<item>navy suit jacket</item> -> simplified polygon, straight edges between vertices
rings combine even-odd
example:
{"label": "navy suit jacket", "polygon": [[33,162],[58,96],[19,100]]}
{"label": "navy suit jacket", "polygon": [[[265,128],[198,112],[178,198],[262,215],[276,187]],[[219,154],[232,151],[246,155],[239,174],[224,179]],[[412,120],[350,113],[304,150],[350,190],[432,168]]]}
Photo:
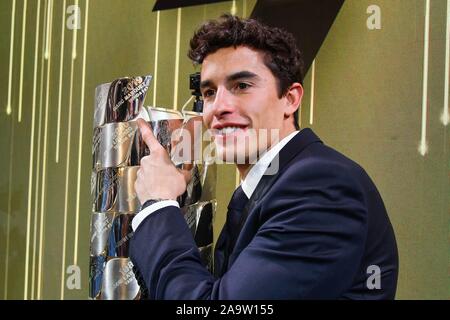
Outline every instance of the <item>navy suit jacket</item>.
{"label": "navy suit jacket", "polygon": [[[224,270],[219,277],[213,275],[203,266],[192,235],[185,222],[180,209],[172,206],[161,209],[151,214],[140,224],[131,240],[130,257],[145,281],[150,299],[394,299],[398,274],[398,255],[394,232],[377,188],[363,169],[357,164],[326,145],[309,129],[302,129],[278,154],[279,169],[277,174],[263,177],[246,207],[239,235]],[[222,233],[218,241],[215,254],[216,266],[224,262],[223,242],[227,235]]]}

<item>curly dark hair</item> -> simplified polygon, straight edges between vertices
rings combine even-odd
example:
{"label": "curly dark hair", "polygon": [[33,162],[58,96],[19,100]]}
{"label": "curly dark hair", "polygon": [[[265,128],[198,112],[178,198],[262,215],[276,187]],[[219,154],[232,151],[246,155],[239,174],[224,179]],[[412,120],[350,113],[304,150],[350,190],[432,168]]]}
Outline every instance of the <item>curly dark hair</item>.
{"label": "curly dark hair", "polygon": [[[245,19],[229,14],[224,14],[217,20],[210,20],[205,23],[195,32],[193,37],[190,42],[190,49],[187,56],[196,64],[202,64],[206,56],[213,53],[222,48],[245,46],[263,52],[264,56],[264,62],[277,80],[278,86],[278,93],[280,98],[287,93],[290,86],[296,82],[303,84],[303,62],[301,53],[297,46],[294,36],[290,33],[279,28],[270,27],[254,19]],[[294,123],[297,130],[300,128],[297,121],[298,115],[298,109],[294,115]]]}

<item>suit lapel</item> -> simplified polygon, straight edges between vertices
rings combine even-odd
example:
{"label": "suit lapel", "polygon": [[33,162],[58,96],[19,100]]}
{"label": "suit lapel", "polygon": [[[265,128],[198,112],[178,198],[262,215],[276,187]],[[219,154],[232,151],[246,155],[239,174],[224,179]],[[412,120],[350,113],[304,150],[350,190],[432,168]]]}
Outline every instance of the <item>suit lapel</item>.
{"label": "suit lapel", "polygon": [[309,145],[316,142],[322,142],[318,136],[309,128],[305,128],[296,135],[281,149],[279,153],[274,159],[271,163],[269,167],[265,173],[273,171],[272,166],[278,166],[278,169],[275,174],[264,174],[262,178],[255,189],[251,197],[250,202],[256,202],[263,195],[267,192],[270,187],[287,167],[288,163],[297,155],[300,153]]}
{"label": "suit lapel", "polygon": [[[215,250],[214,274],[218,277],[222,276],[227,269],[223,264],[225,260],[224,253],[225,243],[230,240],[232,248],[235,247],[236,242],[249,214],[259,200],[268,190],[279,177],[286,168],[288,164],[296,155],[300,153],[309,145],[316,142],[321,142],[318,136],[309,128],[305,128],[292,138],[281,150],[271,163],[266,172],[267,172],[278,163],[278,171],[274,174],[265,174],[261,179],[251,197],[245,207],[238,225],[237,236],[233,239],[228,239],[229,236],[226,230],[222,230],[216,245]],[[229,260],[229,266],[233,263],[237,253],[233,252]]]}
{"label": "suit lapel", "polygon": [[[267,174],[263,175],[245,208],[239,223],[239,229],[237,232],[237,237],[233,239],[232,246],[234,247],[241,231],[251,211],[256,205],[259,200],[270,188],[286,169],[289,163],[294,157],[300,153],[309,145],[316,142],[322,142],[316,134],[309,128],[304,128],[288,142],[274,159],[266,172],[270,170],[271,166],[276,166],[278,161],[278,171],[274,174]],[[230,259],[230,263],[232,263],[234,259]]]}

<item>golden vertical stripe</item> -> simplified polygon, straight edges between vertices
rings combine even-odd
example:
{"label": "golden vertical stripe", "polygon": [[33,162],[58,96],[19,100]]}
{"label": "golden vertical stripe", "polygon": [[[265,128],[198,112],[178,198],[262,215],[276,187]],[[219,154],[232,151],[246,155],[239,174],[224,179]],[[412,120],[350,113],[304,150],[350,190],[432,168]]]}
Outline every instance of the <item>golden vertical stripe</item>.
{"label": "golden vertical stripe", "polygon": [[173,109],[176,110],[178,105],[178,93],[179,71],[179,65],[180,45],[181,23],[181,8],[177,8],[177,21],[176,42],[175,63],[174,88]]}
{"label": "golden vertical stripe", "polygon": [[7,115],[10,115],[12,111],[11,106],[12,84],[13,61],[14,41],[15,18],[16,1],[17,0],[13,0],[12,6],[11,21],[10,51],[9,64],[9,70],[8,91],[8,97],[6,111]]}
{"label": "golden vertical stripe", "polygon": [[[50,34],[51,20],[49,19],[47,19],[46,27],[46,31],[44,59],[47,60],[49,59],[50,51],[50,47],[49,49],[51,38]],[[52,8],[53,4],[52,5],[52,0],[49,0],[47,4],[47,16],[50,17],[52,16],[51,13]]]}
{"label": "golden vertical stripe", "polygon": [[237,11],[236,2],[236,0],[233,0],[232,3],[232,8],[231,6],[230,12],[232,15],[236,15]]}
{"label": "golden vertical stripe", "polygon": [[38,61],[39,34],[40,26],[40,2],[39,0],[37,5],[36,22],[36,29],[35,47],[34,62],[33,85],[32,115],[31,124],[30,151],[29,174],[28,192],[27,213],[26,245],[25,263],[24,288],[24,300],[28,299],[28,288],[29,266],[30,237],[31,219],[31,199],[33,178],[34,158],[34,142],[35,120],[36,96],[37,69]]}
{"label": "golden vertical stripe", "polygon": [[9,183],[8,190],[8,201],[7,222],[7,226],[6,249],[6,258],[5,281],[5,296],[7,296],[7,288],[8,284],[7,280],[9,275],[9,260],[10,238],[10,224],[12,212],[11,213],[12,198],[12,194],[11,190],[12,188],[12,184],[13,158],[14,148],[15,142],[14,144],[15,123],[14,119],[11,119],[11,134],[10,143],[9,170],[8,185]]}
{"label": "golden vertical stripe", "polygon": [[[32,267],[33,265],[32,276],[31,299],[34,299],[36,293],[35,288],[36,284],[35,277],[36,273],[37,247],[38,222],[39,196],[39,187],[41,175],[40,174],[41,149],[42,115],[42,98],[43,94],[44,72],[44,45],[42,44],[41,62],[40,79],[40,89],[39,108],[38,131],[37,163],[36,167],[37,169],[35,187],[35,203],[34,222],[33,245],[33,258]],[[47,16],[47,12],[44,8],[44,18],[42,31],[43,31],[42,35],[44,38],[44,29],[46,24]],[[47,0],[46,1],[44,7],[48,6],[47,5]]]}
{"label": "golden vertical stripe", "polygon": [[312,65],[311,80],[310,107],[310,125],[313,125],[314,117],[314,107],[315,89],[315,60],[313,60]]}
{"label": "golden vertical stripe", "polygon": [[70,89],[69,96],[69,100],[70,100],[69,104],[68,127],[67,146],[66,163],[66,167],[65,194],[64,217],[63,242],[62,265],[61,286],[61,301],[64,297],[64,289],[65,267],[66,245],[66,238],[67,222],[68,200],[69,173],[70,159],[70,151],[71,129],[72,107],[73,83],[74,61],[72,58],[71,67]]}
{"label": "golden vertical stripe", "polygon": [[40,227],[39,250],[38,277],[38,293],[37,298],[41,300],[42,284],[42,279],[43,277],[42,272],[44,239],[44,229],[45,205],[46,185],[47,151],[47,143],[49,103],[49,97],[50,81],[51,73],[50,75],[51,65],[52,28],[53,16],[53,0],[49,0],[49,4],[50,8],[49,15],[47,22],[50,24],[50,28],[48,30],[48,43],[47,70],[46,81],[47,79],[46,88],[46,96],[45,111],[44,128],[43,151],[43,167],[41,184]]}
{"label": "golden vertical stripe", "polygon": [[[67,236],[66,232],[67,228],[66,223],[67,225],[68,199],[69,195],[68,191],[69,185],[69,178],[70,156],[71,137],[72,115],[73,89],[74,65],[75,60],[76,56],[72,55],[70,77],[69,101],[67,141],[66,168],[65,192],[64,211],[64,221],[63,244],[62,264],[61,285],[61,300],[64,299],[64,288],[65,270],[66,248],[66,242]],[[76,51],[76,42],[74,39],[72,42],[72,53]],[[73,32],[73,38],[76,38],[77,35],[76,28]]]}
{"label": "golden vertical stripe", "polygon": [[441,117],[441,121],[446,127],[450,122],[449,98],[450,82],[450,0],[447,0],[447,14],[446,37],[446,42],[445,65],[445,80],[444,91],[444,104],[443,111]]}
{"label": "golden vertical stripe", "polygon": [[[72,52],[72,59],[75,60],[77,56],[77,49],[76,51],[77,45],[77,34],[78,24],[74,30],[73,29],[74,35],[73,39]],[[77,0],[75,0],[75,7],[78,8],[79,8],[79,1]],[[77,25],[79,22],[80,21],[77,21]]]}
{"label": "golden vertical stripe", "polygon": [[[63,66],[64,60],[64,45],[65,41],[64,37],[66,28],[66,0],[64,0],[63,5],[63,9],[61,27],[61,47],[59,73],[59,82],[58,105],[58,121],[56,129],[56,163],[60,162],[59,161],[59,139],[61,134],[60,132],[61,124],[60,126],[61,116],[61,112],[62,90],[62,77],[63,73],[62,73],[64,65]],[[62,255],[61,272],[62,288],[64,288],[64,276],[65,272],[64,268],[65,250],[65,243],[63,246]],[[63,230],[63,235],[67,234],[66,233],[67,225],[67,214],[64,215]]]}
{"label": "golden vertical stripe", "polygon": [[57,124],[56,143],[56,160],[55,158],[56,163],[59,163],[59,153],[60,139],[61,115],[62,93],[62,84],[64,64],[64,59],[65,37],[65,27],[66,15],[65,17],[66,11],[66,0],[64,0],[62,10],[61,35],[60,61],[59,85],[58,102]]}
{"label": "golden vertical stripe", "polygon": [[157,11],[157,15],[155,41],[155,51],[154,66],[153,87],[153,106],[156,106],[157,86],[158,66],[159,43],[159,35],[160,15],[160,11]]}
{"label": "golden vertical stripe", "polygon": [[24,62],[25,40],[26,33],[27,9],[27,0],[24,0],[23,8],[23,12],[22,17],[23,15],[22,26],[22,40],[21,47],[20,78],[19,100],[18,113],[18,122],[21,122],[22,116],[22,112],[23,90],[23,84]]}
{"label": "golden vertical stripe", "polygon": [[247,18],[247,0],[243,0],[243,17],[246,18]]}
{"label": "golden vertical stripe", "polygon": [[89,0],[86,0],[86,7],[85,18],[83,48],[83,67],[82,71],[81,94],[81,110],[80,119],[79,142],[78,164],[77,187],[77,191],[75,219],[75,228],[74,251],[74,265],[78,264],[77,258],[78,250],[79,223],[80,199],[81,170],[82,158],[82,147],[83,145],[82,140],[83,136],[84,104],[85,89],[86,67],[87,40],[88,26],[89,4]]}
{"label": "golden vertical stripe", "polygon": [[428,148],[426,139],[427,129],[426,125],[427,119],[428,89],[429,55],[429,38],[430,16],[430,0],[426,0],[425,24],[424,37],[424,51],[423,74],[423,85],[422,108],[422,118],[421,135],[421,139],[418,150],[421,155],[425,156],[428,151]]}
{"label": "golden vertical stripe", "polygon": [[238,169],[236,168],[235,184],[236,189],[238,186],[239,188],[240,183],[241,185],[240,173]]}
{"label": "golden vertical stripe", "polygon": [[[5,282],[4,291],[5,299],[7,296],[7,292],[9,272],[9,251],[10,229],[11,207],[11,182],[12,178],[11,174],[12,164],[12,156],[14,141],[14,120],[11,125],[12,125],[11,137],[10,162],[9,182],[8,199],[8,206],[7,229],[6,247],[5,270]],[[13,0],[11,18],[11,34],[9,70],[8,93],[8,98],[6,110],[7,115],[11,115],[12,111],[11,105],[12,85],[13,58],[14,42],[15,15],[16,1]]]}

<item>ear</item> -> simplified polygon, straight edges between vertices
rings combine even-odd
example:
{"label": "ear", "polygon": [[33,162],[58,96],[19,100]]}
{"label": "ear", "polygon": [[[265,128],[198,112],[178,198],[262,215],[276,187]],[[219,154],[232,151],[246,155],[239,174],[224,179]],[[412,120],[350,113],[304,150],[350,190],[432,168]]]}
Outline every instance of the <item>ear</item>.
{"label": "ear", "polygon": [[299,83],[293,83],[285,95],[286,103],[285,113],[285,117],[289,117],[295,113],[295,112],[299,107],[301,103],[304,91],[302,85]]}

